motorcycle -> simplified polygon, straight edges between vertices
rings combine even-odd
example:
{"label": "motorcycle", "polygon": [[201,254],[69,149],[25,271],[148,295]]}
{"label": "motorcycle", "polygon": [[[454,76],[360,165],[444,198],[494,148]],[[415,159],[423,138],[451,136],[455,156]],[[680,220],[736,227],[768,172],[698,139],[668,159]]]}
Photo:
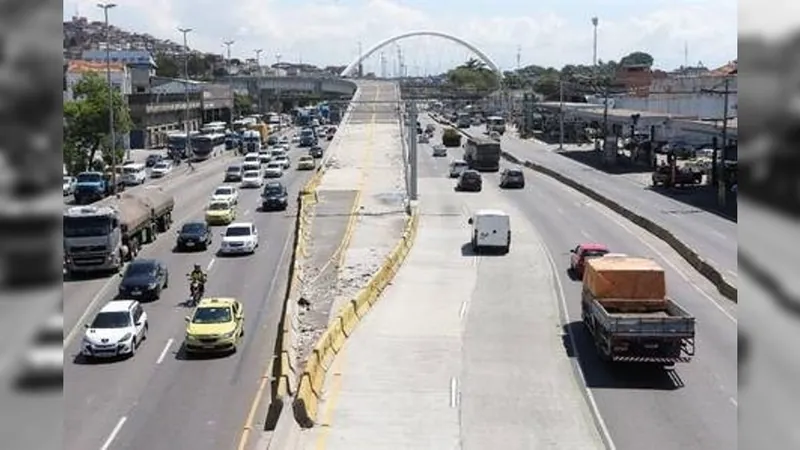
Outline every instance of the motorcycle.
{"label": "motorcycle", "polygon": [[199,302],[203,294],[204,287],[200,281],[196,280],[192,280],[190,284],[190,297],[192,306],[196,306]]}

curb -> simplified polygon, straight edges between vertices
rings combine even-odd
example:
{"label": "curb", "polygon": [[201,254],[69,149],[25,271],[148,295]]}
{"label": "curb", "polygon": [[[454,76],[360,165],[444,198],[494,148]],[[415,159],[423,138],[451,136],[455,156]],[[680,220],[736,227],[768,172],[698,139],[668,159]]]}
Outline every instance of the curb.
{"label": "curb", "polygon": [[418,210],[414,209],[406,224],[401,240],[387,258],[382,266],[358,294],[338,311],[337,316],[320,337],[312,351],[301,374],[295,393],[293,408],[295,419],[302,428],[312,428],[315,424],[326,375],[336,355],[340,351],[359,323],[366,315],[395,276],[413,245],[419,220]]}
{"label": "curb", "polygon": [[[575,180],[556,171],[533,162],[520,159],[508,152],[502,150],[501,154],[503,158],[515,164],[520,165],[548,176],[572,188],[612,210],[662,240],[672,248],[690,265],[698,272],[712,283],[723,297],[738,304],[738,288],[730,283],[722,273],[705,260],[694,250],[680,240],[673,234],[653,221],[632,211],[613,200],[582,184]],[[452,125],[440,118],[431,116],[434,120],[441,124]],[[464,131],[458,131],[469,138],[473,137]]]}

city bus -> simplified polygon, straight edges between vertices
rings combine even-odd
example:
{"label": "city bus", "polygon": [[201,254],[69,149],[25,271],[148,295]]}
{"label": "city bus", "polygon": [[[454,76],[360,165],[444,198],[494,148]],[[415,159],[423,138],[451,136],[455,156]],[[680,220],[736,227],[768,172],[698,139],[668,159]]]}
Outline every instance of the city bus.
{"label": "city bus", "polygon": [[227,126],[224,122],[211,122],[205,125],[199,130],[203,134],[221,134],[225,133]]}
{"label": "city bus", "polygon": [[204,134],[193,136],[191,140],[192,144],[193,161],[202,161],[207,159],[212,156],[215,151],[224,151],[226,135],[223,133],[214,133],[212,134]]}

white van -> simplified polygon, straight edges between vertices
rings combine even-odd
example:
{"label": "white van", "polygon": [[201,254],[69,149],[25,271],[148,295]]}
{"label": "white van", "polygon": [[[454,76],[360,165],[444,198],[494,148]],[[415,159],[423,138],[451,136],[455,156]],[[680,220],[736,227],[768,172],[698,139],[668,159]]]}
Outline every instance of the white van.
{"label": "white van", "polygon": [[502,249],[503,253],[509,253],[511,241],[510,218],[508,214],[499,210],[484,209],[476,211],[468,221],[472,228],[471,239],[472,250],[476,253],[480,250],[486,248]]}
{"label": "white van", "polygon": [[456,178],[460,176],[462,172],[469,169],[468,163],[462,160],[452,160],[449,165],[449,178]]}
{"label": "white van", "polygon": [[147,178],[147,174],[146,165],[141,163],[131,163],[123,166],[122,169],[122,179],[123,183],[130,186],[135,185],[143,184]]}

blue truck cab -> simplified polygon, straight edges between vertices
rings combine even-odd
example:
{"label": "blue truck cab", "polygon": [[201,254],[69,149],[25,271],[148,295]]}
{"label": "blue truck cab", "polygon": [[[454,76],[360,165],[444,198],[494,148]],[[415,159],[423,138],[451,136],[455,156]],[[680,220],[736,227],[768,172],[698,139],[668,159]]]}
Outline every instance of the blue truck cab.
{"label": "blue truck cab", "polygon": [[107,180],[102,172],[90,171],[77,174],[74,194],[75,204],[87,204],[105,198],[109,188]]}

